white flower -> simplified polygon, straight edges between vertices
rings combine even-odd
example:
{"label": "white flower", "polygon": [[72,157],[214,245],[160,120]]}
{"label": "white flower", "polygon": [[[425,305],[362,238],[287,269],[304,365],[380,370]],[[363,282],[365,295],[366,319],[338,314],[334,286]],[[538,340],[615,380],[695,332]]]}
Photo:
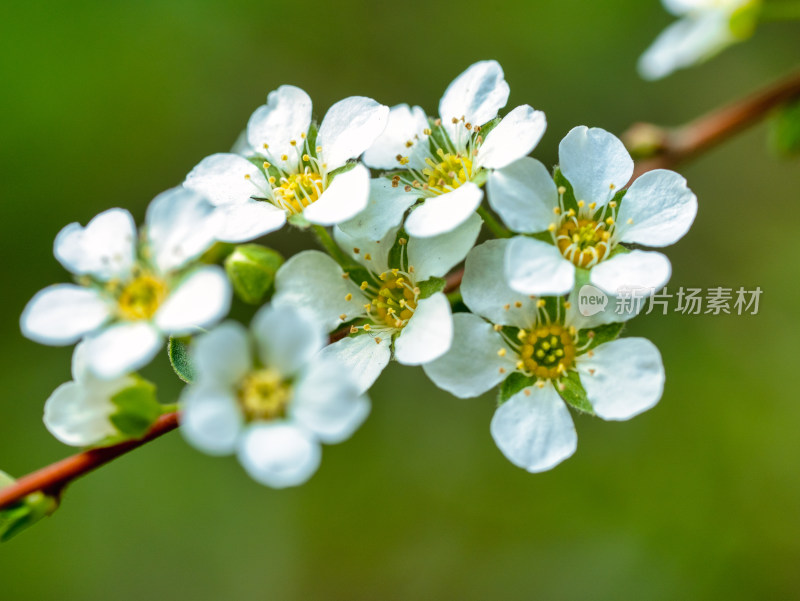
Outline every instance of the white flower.
{"label": "white flower", "polygon": [[130,213],[121,209],[111,209],[94,217],[85,228],[76,222],[67,226],[55,237],[54,254],[63,266],[77,276],[78,284],[57,284],[41,290],[27,305],[21,317],[21,328],[24,335],[37,342],[50,345],[69,345],[85,339],[87,366],[97,377],[113,380],[148,364],[162,346],[166,335],[184,335],[215,323],[227,313],[231,297],[230,283],[219,266],[194,266],[191,262],[214,242],[213,207],[197,193],[177,187],[158,196],[148,206],[144,236],[138,245],[136,228]]}
{"label": "white flower", "polygon": [[481,131],[507,102],[509,91],[502,69],[496,61],[482,61],[472,65],[449,85],[440,102],[439,109],[440,119],[430,122],[421,108],[399,105],[392,108],[386,129],[364,156],[364,163],[373,168],[398,170],[392,179],[373,180],[369,205],[364,214],[341,226],[343,230],[354,236],[380,239],[391,228],[399,225],[404,212],[419,199],[425,201],[412,211],[405,224],[408,234],[418,237],[435,236],[449,231],[461,224],[479,207],[483,194],[480,187],[489,171],[503,167],[531,152],[543,135],[546,125],[545,114],[526,105],[516,107],[487,133]]}
{"label": "white flower", "polygon": [[187,387],[182,396],[181,431],[188,442],[200,450],[212,455],[237,454],[241,464],[255,481],[277,488],[302,484],[317,470],[321,456],[320,442],[331,444],[345,440],[360,426],[370,411],[369,399],[361,394],[350,373],[333,359],[318,353],[325,343],[325,333],[301,312],[290,307],[265,306],[254,317],[250,333],[238,323],[226,322],[195,340],[191,353],[198,375],[195,383]]}
{"label": "white flower", "polygon": [[356,96],[341,100],[330,108],[317,131],[312,125],[312,103],[308,95],[300,88],[284,85],[269,94],[265,105],[258,108],[250,118],[246,133],[247,145],[236,144],[244,148],[252,148],[256,154],[248,159],[233,153],[216,154],[205,158],[188,175],[183,185],[204,194],[217,206],[220,225],[219,240],[233,242],[246,241],[278,229],[285,223],[287,216],[302,215],[307,222],[322,225],[336,224],[351,218],[366,207],[369,191],[369,171],[360,164],[344,170],[350,159],[358,158],[375,140],[386,126],[390,109],[369,98]]}
{"label": "white flower", "polygon": [[72,369],[73,380],[58,387],[46,401],[44,409],[44,425],[59,440],[68,445],[81,447],[94,445],[119,433],[109,418],[118,410],[111,400],[118,392],[137,384],[137,380],[128,374],[111,380],[98,379],[86,367],[86,342],[77,345],[73,354]]}
{"label": "white flower", "polygon": [[511,230],[523,233],[550,232],[551,243],[527,236],[515,237],[508,246],[505,270],[511,288],[523,293],[536,295],[565,294],[574,288],[577,269],[589,270],[588,281],[611,296],[627,289],[658,290],[668,281],[671,271],[669,260],[659,252],[636,250],[627,253],[621,243],[639,244],[652,247],[663,247],[674,243],[687,233],[696,215],[698,202],[681,175],[667,170],[653,170],[637,178],[626,192],[620,205],[613,199],[624,187],[633,174],[633,162],[620,140],[605,130],[580,126],[570,131],[559,145],[560,170],[574,191],[573,207],[565,201],[565,188],[559,188],[543,164],[531,158],[523,158],[488,176],[489,203]]}
{"label": "white flower", "polygon": [[651,342],[641,338],[618,339],[594,346],[594,336],[573,326],[575,309],[558,299],[537,299],[511,290],[503,281],[502,266],[510,240],[492,240],[476,247],[468,255],[461,290],[464,302],[474,312],[454,314],[454,337],[450,350],[440,358],[422,367],[436,385],[461,398],[477,396],[499,384],[515,373],[524,375],[526,385],[497,408],[491,424],[491,433],[499,448],[515,464],[533,473],[550,469],[571,455],[576,450],[577,438],[569,412],[559,396],[574,393],[579,381],[595,414],[606,420],[626,420],[654,406],[662,396],[664,372],[659,352]]}
{"label": "white flower", "polygon": [[639,59],[638,68],[640,74],[644,79],[653,80],[663,78],[678,69],[688,67],[708,59],[727,47],[750,36],[754,25],[753,21],[745,19],[749,23],[743,28],[734,26],[733,20],[737,14],[757,10],[762,0],[662,0],[666,10],[681,19],[665,29]]}
{"label": "white flower", "polygon": [[395,243],[397,230],[392,230],[379,242],[354,238],[337,229],[335,233],[337,243],[364,268],[347,273],[329,256],[317,251],[302,252],[288,260],[277,273],[273,301],[276,305],[300,307],[311,312],[327,332],[351,321],[350,335],[326,347],[321,354],[335,356],[357,376],[362,390],[368,390],[392,357],[404,365],[420,365],[439,357],[449,348],[452,336],[451,308],[447,298],[443,292],[425,293],[426,282],[432,278],[440,278],[464,258],[475,242],[483,221],[474,214],[467,221],[447,234],[433,238],[410,238],[398,241],[397,256],[390,262],[390,251]]}

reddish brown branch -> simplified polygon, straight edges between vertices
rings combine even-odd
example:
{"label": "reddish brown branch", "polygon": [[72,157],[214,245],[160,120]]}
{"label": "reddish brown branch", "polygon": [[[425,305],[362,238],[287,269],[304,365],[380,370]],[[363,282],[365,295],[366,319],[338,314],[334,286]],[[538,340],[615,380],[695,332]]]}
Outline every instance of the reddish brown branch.
{"label": "reddish brown branch", "polygon": [[23,477],[10,486],[0,489],[0,509],[21,500],[27,495],[37,491],[41,491],[53,496],[58,497],[65,487],[73,480],[88,473],[120,456],[153,440],[178,427],[178,412],[161,415],[143,438],[107,447],[88,450],[71,456]]}
{"label": "reddish brown branch", "polygon": [[800,97],[800,72],[796,72],[765,89],[703,116],[677,128],[663,128],[649,123],[637,123],[630,128],[621,136],[627,146],[635,152],[638,148],[650,148],[653,155],[637,164],[634,174],[634,179],[646,171],[659,168],[670,168],[684,162],[713,147],[746,128],[758,122],[766,116],[775,108]]}

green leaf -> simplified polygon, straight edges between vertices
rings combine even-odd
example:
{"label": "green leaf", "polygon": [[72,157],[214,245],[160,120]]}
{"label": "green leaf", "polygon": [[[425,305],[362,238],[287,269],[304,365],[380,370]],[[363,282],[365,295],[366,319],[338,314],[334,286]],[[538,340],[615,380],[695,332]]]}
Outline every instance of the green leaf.
{"label": "green leaf", "polygon": [[273,287],[276,273],[284,261],[283,256],[273,249],[257,244],[238,245],[225,261],[225,268],[237,297],[249,304],[261,304]]}
{"label": "green leaf", "polygon": [[139,438],[144,435],[155,421],[162,413],[162,407],[155,397],[155,385],[137,376],[137,383],[118,392],[110,400],[118,410],[108,418],[124,438]]}
{"label": "green leaf", "polygon": [[741,41],[747,39],[752,36],[758,23],[761,10],[761,0],[752,0],[736,9],[731,16],[729,22],[729,28],[734,37]]}
{"label": "green leaf", "polygon": [[182,338],[170,337],[168,348],[168,354],[171,365],[176,375],[183,381],[190,384],[193,383],[196,377],[196,369],[192,363],[189,351],[189,343],[191,339],[187,337]]}
{"label": "green leaf", "polygon": [[575,371],[569,371],[566,376],[559,381],[557,388],[559,394],[563,400],[577,410],[584,413],[594,414],[593,408],[587,397],[586,392],[581,383],[579,374]]}
{"label": "green leaf", "polygon": [[498,395],[498,406],[503,404],[513,396],[527,387],[535,385],[537,379],[534,377],[530,377],[518,372],[512,372],[501,384]]}
{"label": "green leaf", "polygon": [[[58,503],[55,498],[40,492],[33,492],[20,501],[0,510],[0,542],[5,542],[45,517],[53,513],[58,508]],[[0,489],[13,484],[16,481],[4,472],[0,471]]]}
{"label": "green leaf", "polygon": [[778,111],[770,122],[769,129],[769,141],[771,149],[778,155],[784,157],[791,157],[800,153],[800,99],[784,106]]}
{"label": "green leaf", "polygon": [[235,249],[235,245],[230,243],[222,242],[216,242],[200,257],[199,261],[208,264],[218,264],[225,260]]}
{"label": "green leaf", "polygon": [[393,244],[388,255],[388,264],[390,268],[396,268],[402,270],[406,270],[408,266],[403,264],[403,248],[407,245],[409,237],[405,230],[401,227],[398,231]]}
{"label": "green leaf", "polygon": [[554,168],[554,181],[557,187],[563,187],[565,191],[563,195],[564,210],[567,211],[570,209],[578,210],[578,206],[572,186],[570,183],[562,173],[559,167]]}
{"label": "green leaf", "polygon": [[443,290],[446,284],[446,279],[436,277],[432,277],[427,280],[419,283],[417,285],[420,290],[420,299],[428,298],[434,294]]}
{"label": "green leaf", "polygon": [[613,323],[578,331],[578,346],[582,347],[591,341],[586,350],[592,349],[604,343],[617,339],[625,325],[624,323]]}
{"label": "green leaf", "polygon": [[482,125],[479,134],[482,138],[484,142],[488,134],[502,121],[502,117],[497,117]]}
{"label": "green leaf", "polygon": [[328,183],[337,176],[343,173],[345,173],[353,169],[358,164],[358,160],[349,160],[346,164],[328,173]]}

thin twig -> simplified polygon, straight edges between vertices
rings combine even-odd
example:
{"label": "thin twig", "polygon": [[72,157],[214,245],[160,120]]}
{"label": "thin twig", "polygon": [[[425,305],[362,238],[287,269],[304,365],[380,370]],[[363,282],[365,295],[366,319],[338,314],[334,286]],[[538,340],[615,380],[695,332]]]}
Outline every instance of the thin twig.
{"label": "thin twig", "polygon": [[651,156],[637,164],[634,172],[633,179],[648,171],[659,168],[672,168],[704,152],[767,116],[773,109],[800,97],[800,72],[796,72],[765,89],[703,116],[677,128],[663,128],[649,123],[638,123],[629,128],[621,137],[628,147],[635,153],[637,149],[646,147],[651,149]]}
{"label": "thin twig", "polygon": [[120,456],[153,440],[178,427],[178,412],[164,414],[159,417],[146,435],[141,439],[123,442],[112,446],[88,450],[69,457],[22,477],[10,486],[0,489],[0,508],[10,505],[37,491],[41,491],[57,498],[69,483]]}
{"label": "thin twig", "polygon": [[[765,117],[772,109],[800,97],[800,71],[760,92],[697,119],[681,127],[668,129],[646,123],[634,124],[622,137],[629,148],[648,146],[655,151],[648,159],[638,162],[632,179],[652,169],[673,167],[698,155]],[[122,455],[147,443],[176,428],[178,424],[178,412],[162,415],[144,438],[108,447],[84,451],[43,468],[19,479],[13,484],[0,490],[0,509],[21,500],[29,494],[39,491],[58,497],[67,485],[74,480]],[[460,286],[464,269],[458,269],[447,276],[444,292],[452,292]],[[347,332],[346,327],[331,334],[330,342],[343,338]],[[328,239],[323,239],[322,244],[327,247]]]}

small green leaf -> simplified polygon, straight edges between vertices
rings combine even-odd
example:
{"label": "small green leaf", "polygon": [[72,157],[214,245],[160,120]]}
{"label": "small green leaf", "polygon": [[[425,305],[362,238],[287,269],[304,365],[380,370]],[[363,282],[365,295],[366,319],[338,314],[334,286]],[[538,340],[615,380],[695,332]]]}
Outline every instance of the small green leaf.
{"label": "small green leaf", "polygon": [[769,140],[771,148],[777,155],[788,158],[795,155],[800,154],[800,99],[781,108],[775,115],[770,122],[769,131]]}
{"label": "small green leaf", "polygon": [[220,242],[216,242],[199,258],[200,262],[208,264],[218,264],[225,260],[235,249],[235,245],[230,243]]}
{"label": "small green leaf", "polygon": [[276,273],[284,261],[282,255],[273,249],[257,244],[244,244],[236,247],[234,251],[225,259],[225,268],[236,294],[240,299],[249,304],[261,304],[273,287]]}
{"label": "small green leaf", "polygon": [[396,268],[402,270],[406,270],[408,266],[404,264],[403,258],[404,250],[408,241],[408,235],[401,226],[398,231],[393,244],[388,255],[388,264],[390,268]]}
{"label": "small green leaf", "polygon": [[603,325],[596,327],[578,331],[578,346],[582,347],[591,341],[586,350],[590,350],[602,344],[617,339],[620,335],[625,323],[620,322]]}
{"label": "small green leaf", "polygon": [[341,174],[349,171],[353,169],[359,163],[355,160],[350,160],[344,165],[328,173],[329,184],[332,179]]}
{"label": "small green leaf", "polygon": [[443,290],[446,284],[446,280],[442,278],[434,277],[429,278],[429,279],[419,283],[417,285],[420,290],[420,299],[428,298],[434,294]]}
{"label": "small green leaf", "polygon": [[482,138],[485,141],[488,134],[502,121],[502,117],[497,117],[482,125],[479,134]]}
{"label": "small green leaf", "polygon": [[498,395],[498,406],[503,404],[513,396],[527,387],[535,385],[537,379],[534,377],[530,377],[518,372],[512,372],[501,384]]}
{"label": "small green leaf", "polygon": [[565,190],[563,197],[564,208],[566,212],[570,209],[578,210],[578,206],[572,186],[570,183],[562,173],[559,167],[554,168],[554,181],[556,186],[565,188]]}
{"label": "small green leaf", "polygon": [[[35,492],[27,495],[24,499],[0,510],[0,542],[5,542],[45,517],[53,513],[59,507],[56,499],[41,492]],[[0,489],[13,484],[15,480],[0,470]]]}
{"label": "small green leaf", "polygon": [[117,407],[117,411],[108,418],[122,436],[129,438],[139,438],[148,432],[150,427],[162,413],[162,407],[158,402],[155,395],[155,385],[137,376],[137,383],[118,392],[109,400]]}
{"label": "small green leaf", "polygon": [[581,383],[579,374],[575,371],[569,371],[567,375],[559,381],[557,388],[559,394],[563,400],[577,410],[584,413],[594,414],[593,408],[587,397],[586,392]]}
{"label": "small green leaf", "polygon": [[170,337],[168,348],[168,354],[171,366],[178,377],[183,381],[190,384],[195,380],[196,374],[196,370],[193,364],[188,350],[190,338],[187,337],[183,338]]}

